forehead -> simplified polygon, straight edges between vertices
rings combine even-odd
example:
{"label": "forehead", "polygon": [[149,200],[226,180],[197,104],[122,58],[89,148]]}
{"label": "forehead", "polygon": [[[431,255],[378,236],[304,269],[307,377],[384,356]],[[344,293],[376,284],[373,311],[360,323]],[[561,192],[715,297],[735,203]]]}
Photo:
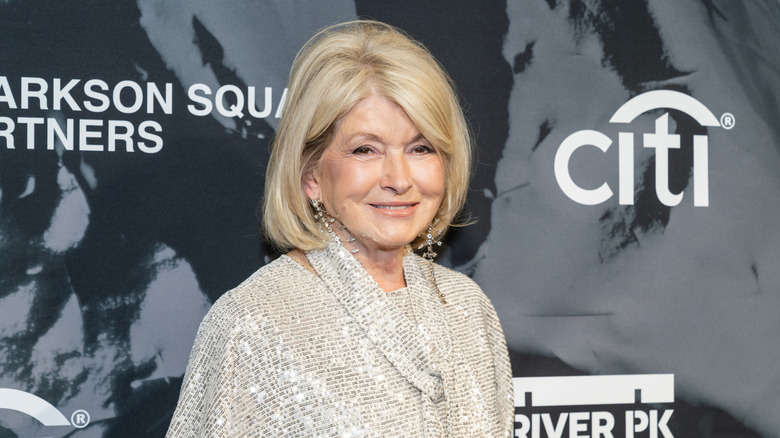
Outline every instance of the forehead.
{"label": "forehead", "polygon": [[421,137],[420,131],[402,107],[392,100],[384,96],[373,93],[362,99],[356,104],[343,116],[334,123],[334,132],[340,137],[349,136],[347,137],[361,136],[387,140],[405,140],[410,141]]}

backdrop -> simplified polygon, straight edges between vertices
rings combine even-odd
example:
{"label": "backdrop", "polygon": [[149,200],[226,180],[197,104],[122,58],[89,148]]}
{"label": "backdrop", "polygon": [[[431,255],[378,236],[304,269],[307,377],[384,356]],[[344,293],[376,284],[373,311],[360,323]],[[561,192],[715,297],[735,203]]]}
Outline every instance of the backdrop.
{"label": "backdrop", "polygon": [[477,143],[477,161],[467,209],[476,224],[448,234],[439,262],[469,274],[482,286],[498,310],[511,352],[515,378],[516,437],[779,437],[780,431],[780,6],[775,0],[733,0],[285,1],[116,0],[112,1],[2,0],[0,12],[0,437],[163,437],[171,418],[196,328],[213,301],[275,256],[258,235],[257,209],[271,140],[284,102],[287,73],[297,49],[321,26],[365,16],[395,24],[426,44],[454,78]]}

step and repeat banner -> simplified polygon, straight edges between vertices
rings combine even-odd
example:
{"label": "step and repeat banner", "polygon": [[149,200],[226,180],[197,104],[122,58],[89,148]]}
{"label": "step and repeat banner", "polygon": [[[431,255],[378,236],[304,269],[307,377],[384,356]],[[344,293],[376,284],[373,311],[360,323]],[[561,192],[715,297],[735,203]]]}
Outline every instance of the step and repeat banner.
{"label": "step and repeat banner", "polygon": [[111,1],[0,0],[0,437],[163,437],[171,418],[196,328],[214,300],[277,255],[259,238],[257,213],[270,145],[285,101],[286,78],[296,50],[320,27],[364,16],[395,24],[426,44],[454,78],[476,140],[477,156],[468,209],[475,224],[448,234],[439,262],[474,277],[495,304],[507,336],[515,379],[515,437],[780,437],[780,4],[773,0],[633,0],[379,1],[374,0],[268,1],[115,0]]}

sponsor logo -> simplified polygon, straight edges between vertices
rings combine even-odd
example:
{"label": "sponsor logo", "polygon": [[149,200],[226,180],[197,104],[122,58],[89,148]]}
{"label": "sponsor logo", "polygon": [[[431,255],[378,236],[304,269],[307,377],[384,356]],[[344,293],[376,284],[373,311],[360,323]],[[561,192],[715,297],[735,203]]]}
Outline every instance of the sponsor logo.
{"label": "sponsor logo", "polygon": [[0,409],[6,409],[20,412],[34,418],[44,426],[72,426],[78,428],[84,428],[90,423],[90,417],[88,412],[84,410],[78,410],[72,413],[70,420],[56,408],[43,399],[35,395],[20,390],[4,388],[0,388]]}
{"label": "sponsor logo", "polygon": [[[644,113],[661,109],[673,109],[687,114],[703,127],[720,127],[731,129],[736,125],[733,115],[726,113],[718,120],[712,112],[695,98],[679,92],[668,90],[656,90],[641,94],[629,100],[614,113],[609,122],[615,124],[628,124]],[[554,160],[554,173],[558,185],[569,198],[582,205],[597,205],[605,202],[613,196],[613,190],[606,182],[594,189],[584,188],[575,182],[570,172],[569,165],[572,155],[584,146],[593,146],[606,153],[614,141],[603,133],[593,130],[581,130],[570,135],[560,144]],[[642,138],[643,147],[655,150],[655,190],[660,202],[669,207],[677,206],[683,198],[683,193],[672,193],[669,188],[669,151],[681,148],[680,135],[669,132],[669,116],[668,112],[655,119],[655,133],[645,133]],[[619,175],[618,200],[620,205],[634,205],[634,155],[635,135],[631,132],[618,132]],[[708,135],[693,135],[693,202],[696,207],[709,207]]]}
{"label": "sponsor logo", "polygon": [[[113,85],[101,79],[74,79],[30,77],[10,78],[0,75],[0,149],[54,150],[58,144],[64,151],[107,152],[125,151],[152,154],[160,152],[164,146],[163,123],[174,111],[174,83],[159,84],[152,82],[140,83],[126,79]],[[253,119],[280,118],[288,91],[263,87],[262,99],[258,99],[259,89],[254,86],[240,87],[226,84],[213,91],[208,85],[197,83],[187,89],[187,112],[198,117],[212,116],[245,120],[246,125],[251,125]]]}
{"label": "sponsor logo", "polygon": [[[516,411],[514,436],[520,438],[615,438],[619,437],[632,438],[674,438],[668,426],[674,409],[659,409],[660,404],[674,403],[674,378],[672,374],[646,375],[574,376],[513,378]],[[652,403],[653,409],[644,409]]]}

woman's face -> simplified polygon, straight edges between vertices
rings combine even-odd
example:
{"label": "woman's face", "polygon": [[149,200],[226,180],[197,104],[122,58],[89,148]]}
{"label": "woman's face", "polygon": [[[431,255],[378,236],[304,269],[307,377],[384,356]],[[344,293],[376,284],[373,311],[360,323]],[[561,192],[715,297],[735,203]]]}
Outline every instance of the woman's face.
{"label": "woman's face", "polygon": [[337,124],[333,139],[324,152],[318,168],[304,178],[305,192],[310,199],[318,198],[329,212],[343,224],[356,241],[345,245],[350,249],[357,249],[369,256],[377,251],[399,251],[427,228],[438,210],[444,194],[444,170],[441,158],[400,107],[388,99],[373,93],[356,104]]}

